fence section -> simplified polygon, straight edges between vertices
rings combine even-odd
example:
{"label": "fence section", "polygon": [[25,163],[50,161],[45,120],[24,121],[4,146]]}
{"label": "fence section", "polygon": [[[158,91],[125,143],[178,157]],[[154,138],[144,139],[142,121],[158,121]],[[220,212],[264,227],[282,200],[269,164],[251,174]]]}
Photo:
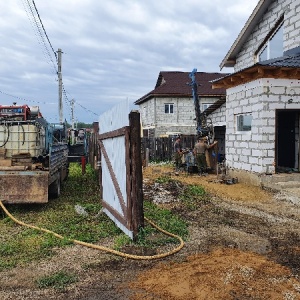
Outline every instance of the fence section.
{"label": "fence section", "polygon": [[[142,152],[144,158],[148,148],[149,154],[149,161],[169,161],[173,160],[174,146],[176,136],[168,136],[170,137],[150,138],[146,137],[142,138]],[[186,150],[193,149],[196,141],[196,135],[181,135],[181,140],[182,148]]]}

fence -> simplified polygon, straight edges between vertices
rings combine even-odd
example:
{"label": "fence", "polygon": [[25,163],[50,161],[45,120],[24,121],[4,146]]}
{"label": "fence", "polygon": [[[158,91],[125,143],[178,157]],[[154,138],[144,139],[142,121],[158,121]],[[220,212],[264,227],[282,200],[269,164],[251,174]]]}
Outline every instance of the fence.
{"label": "fence", "polygon": [[[149,161],[169,161],[173,160],[174,146],[176,136],[168,136],[170,137],[150,138],[146,137],[142,138],[142,153],[144,158],[148,148],[149,150]],[[196,141],[196,135],[181,135],[181,143],[183,149],[193,149]]]}
{"label": "fence", "polygon": [[88,144],[89,144],[88,152],[89,158],[88,157],[89,162],[91,165],[95,170],[98,169],[98,165],[97,165],[100,160],[100,151],[98,143],[98,136],[99,128],[99,124],[98,122],[94,122],[93,124],[93,128],[92,132],[89,136]]}

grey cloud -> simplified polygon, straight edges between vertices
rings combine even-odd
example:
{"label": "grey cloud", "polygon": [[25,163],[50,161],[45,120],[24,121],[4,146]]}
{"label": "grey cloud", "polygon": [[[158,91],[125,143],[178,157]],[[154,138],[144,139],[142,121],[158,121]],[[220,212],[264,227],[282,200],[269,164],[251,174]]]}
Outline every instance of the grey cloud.
{"label": "grey cloud", "polygon": [[[189,71],[196,67],[200,71],[217,72],[221,61],[225,55],[258,1],[230,0],[225,2],[220,0],[191,0],[183,1],[171,0],[159,1],[137,0],[111,0],[107,1],[89,0],[82,1],[66,0],[54,0],[50,1],[34,0],[38,9],[49,38],[56,52],[59,47],[64,52],[62,58],[62,73],[64,86],[67,96],[64,100],[64,115],[70,122],[70,99],[75,99],[75,114],[80,121],[89,122],[97,121],[98,117],[89,111],[100,114],[114,105],[128,98],[131,103],[153,89],[159,72],[171,70]],[[0,33],[2,58],[0,62],[0,103],[9,104],[17,99],[27,101],[29,105],[40,104],[44,116],[51,121],[58,121],[58,105],[52,104],[58,101],[58,88],[57,75],[34,26],[30,21],[24,8],[27,1],[12,0],[0,2]],[[49,47],[54,62],[55,57]]]}

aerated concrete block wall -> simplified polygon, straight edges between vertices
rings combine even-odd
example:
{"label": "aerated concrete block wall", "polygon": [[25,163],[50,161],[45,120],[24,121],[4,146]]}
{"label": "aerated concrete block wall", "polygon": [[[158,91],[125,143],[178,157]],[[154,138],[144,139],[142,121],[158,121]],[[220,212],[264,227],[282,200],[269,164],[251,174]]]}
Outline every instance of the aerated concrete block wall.
{"label": "aerated concrete block wall", "polygon": [[155,122],[155,117],[154,119],[155,113],[155,102],[154,100],[150,100],[150,101],[143,102],[143,103],[139,105],[139,108],[142,125],[142,128],[150,128],[154,126]]}
{"label": "aerated concrete block wall", "polygon": [[226,122],[226,104],[225,102],[222,106],[217,109],[212,113],[208,116],[211,119],[214,126],[221,124],[225,124]]}
{"label": "aerated concrete block wall", "polygon": [[[234,176],[238,174],[242,180],[258,184],[260,180],[259,177],[264,174],[270,174],[275,173],[274,160],[275,162],[275,139],[276,129],[275,118],[277,109],[300,109],[300,80],[276,79],[267,79],[259,79],[227,90],[226,115],[226,147],[225,151],[226,157],[226,162],[230,174]],[[252,114],[252,124],[251,131],[237,131],[237,116],[241,114]],[[293,98],[292,104],[287,100]]]}
{"label": "aerated concrete block wall", "polygon": [[[195,125],[196,124],[194,120],[195,116],[193,103],[192,98],[155,98],[155,136],[157,137],[175,134],[195,134]],[[173,113],[165,113],[165,104],[173,104]]]}
{"label": "aerated concrete block wall", "polygon": [[269,33],[275,26],[279,19],[284,14],[283,36],[284,40],[283,44],[284,48],[283,50],[286,51],[294,48],[300,46],[300,0],[277,0],[272,2],[262,19],[255,28],[247,41],[238,55],[236,61],[234,68],[235,72],[248,67],[256,63],[255,57],[255,53],[263,42],[266,37]]}
{"label": "aerated concrete block wall", "polygon": [[[142,125],[143,129],[155,128],[155,137],[177,134],[189,135],[196,134],[196,123],[195,118],[196,118],[194,105],[193,98],[175,98],[168,97],[166,98],[154,98],[145,102],[140,105],[140,112],[142,121]],[[200,98],[200,108],[202,103],[213,103],[220,98],[211,97],[207,98]],[[173,104],[173,113],[169,114],[165,113],[165,104]]]}

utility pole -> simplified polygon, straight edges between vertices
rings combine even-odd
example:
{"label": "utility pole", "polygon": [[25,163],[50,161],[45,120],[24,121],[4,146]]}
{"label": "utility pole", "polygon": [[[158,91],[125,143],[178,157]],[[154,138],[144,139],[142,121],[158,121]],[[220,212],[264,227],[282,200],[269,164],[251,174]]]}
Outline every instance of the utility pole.
{"label": "utility pole", "polygon": [[74,105],[75,101],[73,98],[71,101],[71,116],[72,120],[71,118],[72,122],[72,129],[74,129]]}
{"label": "utility pole", "polygon": [[77,142],[75,142],[76,138],[75,136],[74,121],[74,105],[75,101],[73,98],[71,101],[71,123],[72,121],[71,127],[72,125],[71,130],[71,145],[73,145]]}
{"label": "utility pole", "polygon": [[59,97],[59,120],[62,125],[63,122],[63,111],[62,94],[62,79],[61,66],[61,62],[62,50],[60,49],[58,49],[58,72],[59,90],[58,89]]}

